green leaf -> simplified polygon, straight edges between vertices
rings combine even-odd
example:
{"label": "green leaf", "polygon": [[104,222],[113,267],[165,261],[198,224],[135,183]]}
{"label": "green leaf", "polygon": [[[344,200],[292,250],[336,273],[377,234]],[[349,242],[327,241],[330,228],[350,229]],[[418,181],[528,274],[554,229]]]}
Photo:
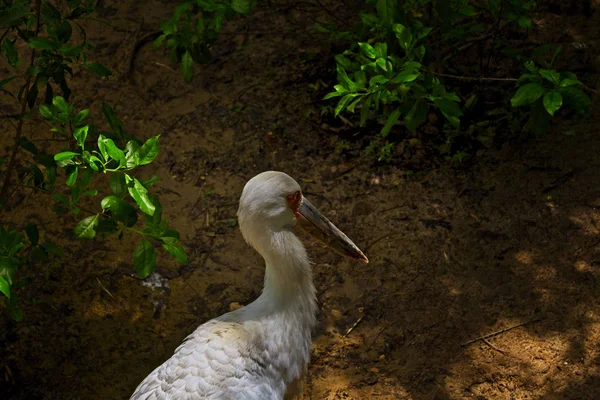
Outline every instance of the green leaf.
{"label": "green leaf", "polygon": [[120,134],[122,130],[122,121],[119,120],[116,116],[113,110],[108,104],[104,103],[102,105],[102,110],[106,120],[113,131]]}
{"label": "green leaf", "polygon": [[474,16],[476,12],[474,7],[470,5],[469,5],[462,7],[458,10],[460,14],[464,15],[465,16]]}
{"label": "green leaf", "polygon": [[85,110],[81,110],[73,119],[73,123],[77,126],[81,125],[88,116],[90,111],[89,109],[83,109]]}
{"label": "green leaf", "polygon": [[8,78],[0,80],[0,89],[8,83],[15,79],[16,77],[17,76],[13,76]]}
{"label": "green leaf", "polygon": [[20,63],[17,49],[12,41],[7,38],[5,38],[2,43],[2,52],[11,67],[16,68]]}
{"label": "green leaf", "polygon": [[181,72],[184,79],[186,83],[190,83],[193,77],[194,71],[194,63],[191,55],[189,51],[186,51],[182,58],[181,65]]}
{"label": "green leaf", "polygon": [[11,295],[10,290],[10,285],[8,281],[1,275],[0,276],[0,292],[2,292],[6,297],[10,299]]}
{"label": "green leaf", "polygon": [[384,42],[380,42],[376,43],[374,48],[376,57],[378,58],[382,58],[386,59],[387,57],[387,44]]}
{"label": "green leaf", "polygon": [[90,168],[84,168],[80,178],[80,186],[82,189],[88,186],[92,179],[94,173],[92,169]]}
{"label": "green leaf", "polygon": [[400,108],[396,108],[395,110],[391,112],[387,119],[386,123],[384,127],[381,131],[381,135],[385,137],[388,135],[391,129],[398,119],[401,113],[401,112]]}
{"label": "green leaf", "polygon": [[370,86],[378,85],[381,84],[385,84],[389,82],[389,79],[382,75],[376,75],[371,78],[369,82]]}
{"label": "green leaf", "polygon": [[54,199],[66,205],[69,205],[70,203],[68,199],[64,196],[63,195],[58,193],[54,193],[52,196]]}
{"label": "green leaf", "polygon": [[72,106],[67,103],[63,97],[59,96],[55,96],[52,101],[53,105],[57,108],[58,111],[64,113],[70,113],[72,109]]}
{"label": "green leaf", "polygon": [[123,223],[125,226],[130,227],[136,224],[138,218],[136,213],[135,208],[126,202],[115,196],[111,195],[106,197],[101,201],[101,205],[102,209],[106,211],[110,211],[112,218],[118,221]]}
{"label": "green leaf", "polygon": [[76,226],[74,230],[75,234],[78,238],[91,239],[95,237],[96,233],[95,228],[98,224],[99,214],[97,214],[86,218],[80,221]]}
{"label": "green leaf", "polygon": [[124,174],[120,173],[114,173],[110,175],[109,181],[109,185],[113,193],[117,196],[122,196],[125,192],[127,190],[125,182],[125,178]]}
{"label": "green leaf", "polygon": [[352,91],[356,89],[356,85],[348,76],[345,70],[339,65],[337,65],[337,77],[339,82],[346,88],[350,91]]}
{"label": "green leaf", "polygon": [[354,113],[355,106],[362,100],[362,95],[358,95],[357,98],[355,98],[353,102],[348,105],[347,110],[353,113]]}
{"label": "green leaf", "polygon": [[519,26],[525,29],[531,29],[532,27],[532,23],[531,19],[524,16],[520,16],[518,19],[518,22]]}
{"label": "green leaf", "polygon": [[162,220],[162,205],[159,200],[158,196],[154,195],[151,200],[155,207],[155,213],[151,216],[146,214],[146,225],[151,228],[155,232],[158,234],[162,234],[161,224]]}
{"label": "green leaf", "polygon": [[390,26],[393,21],[395,10],[397,6],[397,0],[377,0],[376,8],[379,18],[381,24]]}
{"label": "green leaf", "polygon": [[357,96],[359,95],[357,94],[350,94],[343,96],[338,103],[335,110],[335,116],[338,116],[347,106],[351,100]]}
{"label": "green leaf", "polygon": [[160,135],[157,135],[147,140],[141,147],[138,152],[138,165],[145,165],[151,163],[155,159],[158,154],[159,150],[159,142],[158,142]]}
{"label": "green leaf", "polygon": [[180,237],[179,232],[173,229],[166,229],[162,234],[162,235],[160,239],[165,242],[168,243],[175,243],[179,241]]}
{"label": "green leaf", "polygon": [[362,53],[367,57],[373,59],[376,57],[375,50],[369,43],[363,42],[359,42],[358,44]]}
{"label": "green leaf", "polygon": [[542,77],[551,82],[554,84],[558,84],[560,81],[560,74],[554,70],[540,69],[539,68],[539,73]]}
{"label": "green leaf", "polygon": [[138,179],[132,177],[125,173],[125,179],[128,191],[131,196],[136,202],[143,213],[153,216],[156,209],[149,198],[147,189],[140,183]]}
{"label": "green leaf", "polygon": [[160,181],[160,177],[159,177],[155,175],[153,176],[152,176],[147,179],[141,181],[142,184],[147,188],[152,186],[156,183]]}
{"label": "green leaf", "polygon": [[570,107],[576,111],[580,113],[586,113],[589,109],[591,102],[590,98],[584,92],[577,88],[572,86],[567,87],[562,87],[558,89],[562,96],[565,103]]}
{"label": "green leaf", "polygon": [[39,242],[39,233],[36,225],[31,223],[28,223],[25,227],[25,231],[28,237],[32,247],[36,247]]}
{"label": "green leaf", "polygon": [[366,95],[366,99],[361,110],[360,119],[360,125],[361,127],[365,125],[366,121],[370,114],[370,108],[373,97],[372,95],[368,95],[367,97]]}
{"label": "green leaf", "polygon": [[388,71],[387,64],[387,60],[384,58],[378,58],[376,61],[376,63],[382,70],[387,71]]}
{"label": "green leaf", "polygon": [[50,36],[57,41],[64,44],[68,43],[71,38],[72,34],[72,27],[69,21],[62,21],[61,23],[52,27],[48,27],[47,30]]}
{"label": "green leaf", "polygon": [[559,86],[562,87],[578,86],[582,86],[583,84],[583,83],[576,79],[566,78],[561,81]]}
{"label": "green leaf", "polygon": [[322,100],[327,100],[336,97],[342,96],[346,93],[344,92],[330,92],[324,96]]}
{"label": "green leaf", "polygon": [[87,125],[82,127],[76,128],[73,131],[73,135],[76,140],[78,146],[82,148],[83,150],[85,147],[85,141],[87,137],[89,127]]}
{"label": "green leaf", "polygon": [[52,111],[50,107],[44,104],[41,104],[39,107],[40,114],[41,114],[43,118],[49,120],[53,120],[54,118],[53,112]]}
{"label": "green leaf", "polygon": [[57,246],[53,243],[51,242],[47,242],[41,245],[48,253],[52,253],[59,256],[59,257],[63,257],[64,256],[64,252]]}
{"label": "green leaf", "polygon": [[439,109],[446,118],[455,128],[459,128],[460,124],[459,117],[463,115],[463,114],[460,108],[455,102],[448,99],[447,97],[442,98],[434,99],[434,103]]}
{"label": "green leaf", "polygon": [[60,46],[59,45],[46,38],[36,37],[29,39],[28,44],[30,48],[34,49],[47,50],[51,50],[56,49]]}
{"label": "green leaf", "polygon": [[134,253],[134,266],[135,270],[139,277],[143,279],[150,275],[155,268],[156,264],[156,254],[154,248],[150,242],[144,237],[142,237],[141,241]]}
{"label": "green leaf", "polygon": [[408,69],[410,70],[403,70],[396,75],[392,80],[391,82],[395,84],[400,83],[406,83],[411,82],[415,80],[421,76],[421,72],[417,70],[417,71],[412,70]]}
{"label": "green leaf", "polygon": [[186,265],[188,261],[187,256],[184,249],[182,245],[176,245],[166,242],[162,244],[162,247],[166,249],[173,258],[180,263]]}
{"label": "green leaf", "polygon": [[81,127],[73,129],[73,136],[77,142],[77,145],[83,149],[85,148],[85,140],[87,137],[87,135],[89,127],[86,125]]}
{"label": "green leaf", "polygon": [[543,104],[546,110],[550,115],[554,116],[554,113],[559,110],[562,105],[563,99],[561,94],[557,91],[552,91],[546,93],[543,98]]}
{"label": "green leaf", "polygon": [[20,138],[19,136],[19,145],[24,149],[28,151],[34,155],[38,155],[39,151],[35,145],[25,137],[21,136]]}
{"label": "green leaf", "polygon": [[533,61],[528,61],[524,63],[524,65],[528,71],[534,73],[538,72],[538,70]]}
{"label": "green leaf", "polygon": [[112,75],[112,71],[108,68],[102,64],[97,62],[96,62],[89,64],[85,64],[86,69],[87,68],[99,76],[104,77],[108,77]]}
{"label": "green leaf", "polygon": [[41,245],[48,253],[52,253],[59,256],[59,257],[63,257],[64,256],[64,252],[57,246],[53,243],[51,242],[47,242]]}
{"label": "green leaf", "polygon": [[57,161],[69,160],[81,154],[69,151],[65,151],[67,152],[62,152],[55,155],[54,156],[54,160]]}
{"label": "green leaf", "polygon": [[395,35],[399,41],[401,48],[405,50],[409,49],[411,45],[413,37],[410,28],[407,27],[401,24],[394,24],[393,29]]}
{"label": "green leaf", "polygon": [[166,34],[160,34],[157,39],[153,42],[153,47],[156,49],[160,47],[166,38]]}
{"label": "green leaf", "polygon": [[[0,27],[5,28],[11,27],[15,27],[15,25],[19,25],[24,22],[23,19],[29,17],[33,15],[29,6],[21,9],[17,9],[13,8],[10,12],[4,12],[0,14]],[[6,2],[3,4],[7,4]]]}
{"label": "green leaf", "polygon": [[123,151],[116,146],[113,140],[102,135],[100,135],[98,141],[98,146],[106,160],[108,160],[106,156],[107,154],[113,159],[119,162],[119,166],[125,165],[125,155]]}
{"label": "green leaf", "polygon": [[139,146],[137,142],[131,139],[126,145],[126,168],[131,169],[139,165],[139,158],[138,154],[139,150]]}
{"label": "green leaf", "polygon": [[252,10],[254,6],[255,2],[255,0],[231,0],[231,8],[236,12],[240,14],[249,14]]}
{"label": "green leaf", "polygon": [[377,16],[373,14],[363,13],[361,13],[360,16],[362,23],[367,26],[373,26],[379,23],[379,20]]}
{"label": "green leaf", "polygon": [[58,25],[61,21],[61,16],[59,11],[51,4],[47,1],[42,1],[41,3],[40,14],[42,21],[49,25]]}
{"label": "green leaf", "polygon": [[405,117],[404,121],[408,129],[414,134],[419,126],[425,122],[427,118],[428,106],[426,102],[422,100],[417,100],[412,107]]}
{"label": "green leaf", "polygon": [[76,182],[76,181],[78,174],[78,168],[76,167],[70,175],[69,175],[67,180],[66,183],[69,187],[72,187]]}
{"label": "green leaf", "polygon": [[429,33],[434,29],[430,27],[425,27],[418,33],[417,38],[420,40],[424,38],[429,35]]}
{"label": "green leaf", "polygon": [[546,91],[545,87],[538,83],[529,83],[520,87],[515,94],[511,99],[511,106],[516,107],[532,104],[543,95]]}

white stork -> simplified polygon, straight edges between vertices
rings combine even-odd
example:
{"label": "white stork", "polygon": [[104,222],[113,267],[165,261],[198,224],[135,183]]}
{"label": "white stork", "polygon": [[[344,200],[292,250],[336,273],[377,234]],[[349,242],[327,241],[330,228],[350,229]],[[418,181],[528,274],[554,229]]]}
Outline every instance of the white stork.
{"label": "white stork", "polygon": [[209,321],[198,327],[176,350],[173,356],[153,371],[136,389],[130,400],[177,400],[218,399],[279,400],[290,397],[290,392],[303,375],[308,364],[312,330],[315,324],[317,307],[310,260],[302,243],[293,231],[298,227],[346,256],[368,263],[368,259],[357,246],[318,211],[302,194],[298,182],[282,172],[268,171],[255,176],[244,187],[238,210],[239,226],[244,238],[265,259],[266,267],[263,292],[256,300],[247,306]]}

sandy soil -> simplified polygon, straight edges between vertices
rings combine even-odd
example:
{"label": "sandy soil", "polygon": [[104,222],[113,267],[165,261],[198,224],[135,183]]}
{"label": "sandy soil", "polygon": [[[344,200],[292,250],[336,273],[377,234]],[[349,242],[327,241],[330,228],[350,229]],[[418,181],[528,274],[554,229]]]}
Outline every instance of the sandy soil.
{"label": "sandy soil", "polygon": [[[324,77],[335,49],[311,25],[328,14],[310,3],[267,6],[247,19],[229,24],[215,47],[215,61],[199,69],[190,86],[167,64],[165,55],[148,45],[141,48],[128,75],[128,63],[136,42],[155,29],[173,3],[154,1],[105,1],[99,16],[110,20],[114,27],[89,23],[90,40],[97,45],[96,57],[116,71],[109,81],[96,80],[86,71],[77,72],[73,90],[81,104],[99,115],[102,101],[112,104],[128,130],[143,139],[161,133],[161,152],[157,162],[143,172],[163,178],[157,189],[171,225],[180,231],[191,263],[184,267],[161,255],[153,286],[132,276],[133,239],[81,242],[72,240],[73,217],[62,218],[21,195],[16,201],[21,207],[11,220],[20,227],[31,220],[45,226],[44,237],[65,245],[66,258],[26,270],[34,282],[22,290],[26,320],[19,324],[0,318],[0,381],[7,399],[125,399],[148,373],[168,357],[187,334],[204,321],[253,300],[261,291],[263,272],[262,259],[246,245],[234,223],[238,199],[245,181],[263,170],[278,169],[299,180],[307,197],[360,246],[372,262],[360,266],[308,241],[321,308],[305,399],[600,399],[600,224],[599,113],[596,107],[590,120],[562,120],[544,137],[514,139],[486,151],[474,164],[457,167],[429,162],[409,171],[403,163],[378,164],[362,152],[370,137],[353,139],[347,152],[336,149],[337,134],[319,118],[319,92],[308,87]],[[598,11],[592,20],[577,13],[563,18],[561,32],[551,30],[559,17],[552,14],[539,17],[540,30],[557,41],[588,43],[586,54],[573,53],[572,62],[585,65],[595,47],[593,26],[598,24]],[[8,146],[11,135],[3,135],[2,146]],[[12,129],[5,119],[0,122],[7,132]]]}

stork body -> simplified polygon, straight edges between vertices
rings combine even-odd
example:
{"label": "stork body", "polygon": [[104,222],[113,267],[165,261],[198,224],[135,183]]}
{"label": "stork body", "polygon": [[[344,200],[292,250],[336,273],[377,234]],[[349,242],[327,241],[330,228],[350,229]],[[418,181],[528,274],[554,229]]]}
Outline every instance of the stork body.
{"label": "stork body", "polygon": [[[130,400],[180,400],[215,399],[282,400],[290,384],[301,376],[309,361],[309,353],[317,306],[309,259],[302,243],[292,231],[301,215],[301,206],[306,208],[298,184],[287,175],[277,172],[266,172],[250,180],[244,189],[238,212],[240,228],[244,237],[265,259],[266,268],[263,292],[258,299],[247,306],[207,322],[196,329],[176,350],[173,356],[151,373],[137,388]],[[357,247],[356,258],[367,260]],[[316,224],[324,223],[320,218],[331,224],[318,213]],[[339,249],[347,252],[354,249],[345,242],[350,247]],[[355,247],[344,234],[343,238]]]}

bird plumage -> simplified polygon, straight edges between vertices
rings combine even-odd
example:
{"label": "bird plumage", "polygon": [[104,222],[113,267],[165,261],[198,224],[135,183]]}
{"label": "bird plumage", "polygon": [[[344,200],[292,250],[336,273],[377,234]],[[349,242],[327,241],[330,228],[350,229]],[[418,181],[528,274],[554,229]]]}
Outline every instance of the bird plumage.
{"label": "bird plumage", "polygon": [[291,230],[295,223],[294,212],[286,201],[286,196],[300,190],[299,185],[287,175],[277,172],[265,172],[249,181],[243,191],[238,212],[239,224],[244,237],[265,259],[266,268],[263,293],[255,301],[245,307],[209,321],[197,328],[175,351],[174,355],[150,374],[136,389],[130,400],[254,399],[267,400],[282,400],[289,384],[300,379],[308,363],[312,330],[314,326],[317,307],[310,262],[303,244]]}

